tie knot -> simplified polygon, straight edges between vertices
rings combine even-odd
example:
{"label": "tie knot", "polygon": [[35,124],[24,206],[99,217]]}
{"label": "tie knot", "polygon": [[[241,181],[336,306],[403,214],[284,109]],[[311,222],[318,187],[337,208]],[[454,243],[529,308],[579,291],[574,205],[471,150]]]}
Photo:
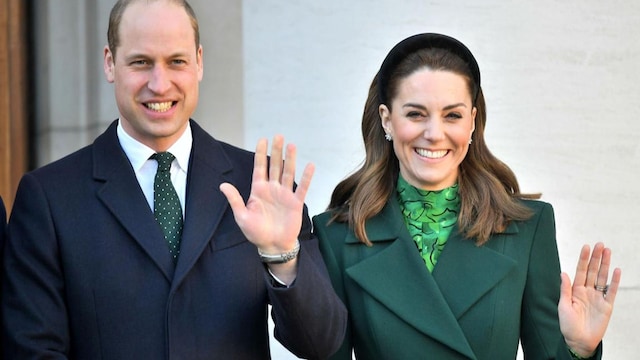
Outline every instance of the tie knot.
{"label": "tie knot", "polygon": [[151,156],[151,158],[156,160],[158,164],[158,171],[169,171],[171,167],[172,162],[175,158],[175,156],[169,152],[159,152],[161,153],[156,153]]}

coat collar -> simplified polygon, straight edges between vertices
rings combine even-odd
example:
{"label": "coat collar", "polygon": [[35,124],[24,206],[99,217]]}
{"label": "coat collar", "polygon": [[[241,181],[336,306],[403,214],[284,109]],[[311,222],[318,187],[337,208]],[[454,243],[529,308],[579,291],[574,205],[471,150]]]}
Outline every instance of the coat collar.
{"label": "coat collar", "polygon": [[210,136],[191,119],[193,139],[187,183],[185,211],[185,222],[183,231],[180,255],[175,266],[169,252],[159,244],[164,242],[163,236],[143,195],[139,188],[133,169],[119,144],[116,132],[117,121],[113,122],[105,132],[96,139],[93,145],[94,168],[93,173],[94,179],[103,183],[97,194],[99,198],[160,269],[168,281],[172,283],[172,288],[176,288],[195,263],[197,259],[210,240],[228,206],[228,202],[218,188],[220,183],[229,181],[233,167],[221,144]]}
{"label": "coat collar", "polygon": [[[484,295],[499,283],[516,266],[515,261],[485,246],[479,247],[471,240],[465,239],[454,229],[432,274],[428,272],[407,230],[396,198],[392,197],[381,213],[367,222],[366,230],[373,247],[361,247],[356,259],[347,260],[349,265],[345,272],[368,293],[387,307],[391,312],[423,333],[470,358],[476,358],[458,322],[459,318]],[[360,243],[351,231],[345,240],[349,244]],[[515,224],[507,230],[518,232]]]}
{"label": "coat collar", "polygon": [[93,148],[93,175],[95,180],[104,183],[97,193],[98,197],[127,231],[139,244],[146,253],[162,271],[169,282],[173,276],[174,266],[170,254],[157,245],[163,242],[163,235],[157,224],[137,181],[134,171],[119,143],[116,132],[117,121],[114,121],[105,132],[94,141]]}
{"label": "coat collar", "polygon": [[[219,185],[224,182],[236,183],[232,177],[234,167],[221,143],[214,139],[192,120],[193,141],[187,183],[185,221],[182,237],[181,249],[172,286],[172,290],[178,286],[197,261],[202,252],[211,241],[216,230],[229,206],[226,198],[219,189]],[[228,238],[229,241],[240,242],[245,241],[244,237]],[[250,178],[251,174],[245,171],[240,172],[239,176]],[[216,248],[231,246],[233,244],[223,244],[217,243]]]}

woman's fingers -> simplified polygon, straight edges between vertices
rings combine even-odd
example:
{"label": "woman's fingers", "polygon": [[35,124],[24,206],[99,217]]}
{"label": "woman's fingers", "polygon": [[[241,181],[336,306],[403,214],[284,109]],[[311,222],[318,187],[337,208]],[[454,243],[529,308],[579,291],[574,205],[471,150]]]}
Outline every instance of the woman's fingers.
{"label": "woman's fingers", "polygon": [[594,286],[596,286],[600,288],[608,285],[611,250],[608,248],[604,248],[603,250],[599,268],[596,281]]}
{"label": "woman's fingers", "polygon": [[610,284],[606,295],[605,298],[608,303],[612,305],[614,304],[615,299],[620,282],[621,276],[621,269],[617,268],[615,268],[613,274],[612,279]]}
{"label": "woman's fingers", "polygon": [[580,254],[578,262],[576,269],[576,273],[574,279],[574,283],[573,281],[574,286],[579,285],[581,286],[584,285],[587,279],[587,275],[589,263],[590,249],[589,245],[583,245]]}
{"label": "woman's fingers", "polygon": [[[595,244],[592,252],[590,253],[588,245],[584,245],[581,251],[573,286],[583,286],[588,289],[594,289],[601,292],[608,303],[613,305],[619,285],[621,277],[621,270],[618,268],[614,269],[610,284],[609,281],[609,276],[612,254],[611,249],[605,247],[601,241]],[[562,288],[561,292],[566,289]]]}
{"label": "woman's fingers", "polygon": [[[604,246],[600,241],[594,247],[593,251],[592,251],[590,260],[588,265],[586,281],[582,285],[589,287],[593,287],[598,283],[596,283],[600,269],[602,257]],[[597,285],[607,285],[605,284],[599,284]]]}

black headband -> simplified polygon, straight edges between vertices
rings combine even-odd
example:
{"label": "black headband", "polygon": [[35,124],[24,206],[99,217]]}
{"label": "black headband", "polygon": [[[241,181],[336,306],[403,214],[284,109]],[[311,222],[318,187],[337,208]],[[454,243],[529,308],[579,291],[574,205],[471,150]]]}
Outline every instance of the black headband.
{"label": "black headband", "polygon": [[378,87],[378,96],[380,104],[387,104],[388,101],[386,92],[391,74],[400,63],[408,56],[422,49],[437,48],[444,49],[452,53],[462,59],[468,66],[472,76],[473,84],[473,104],[476,102],[480,87],[480,71],[476,60],[470,50],[461,42],[451,37],[445,35],[433,33],[424,33],[411,36],[403,40],[393,47],[387,55],[382,64],[379,71],[377,83]]}

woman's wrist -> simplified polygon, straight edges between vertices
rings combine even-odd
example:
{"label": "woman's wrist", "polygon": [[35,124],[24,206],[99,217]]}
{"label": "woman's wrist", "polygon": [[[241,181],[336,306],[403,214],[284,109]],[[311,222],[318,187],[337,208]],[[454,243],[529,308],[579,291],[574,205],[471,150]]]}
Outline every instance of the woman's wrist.
{"label": "woman's wrist", "polygon": [[571,346],[567,345],[567,348],[569,352],[574,360],[586,360],[591,358],[595,355],[596,351],[595,350],[591,352],[586,355],[583,355],[587,353],[586,352],[582,352],[580,353],[573,349]]}

